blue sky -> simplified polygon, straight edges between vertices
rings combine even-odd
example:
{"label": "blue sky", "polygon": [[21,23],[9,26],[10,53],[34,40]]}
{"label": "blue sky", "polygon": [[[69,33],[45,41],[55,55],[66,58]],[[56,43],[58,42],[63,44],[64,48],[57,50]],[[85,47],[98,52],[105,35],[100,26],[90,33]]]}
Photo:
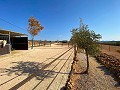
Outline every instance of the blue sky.
{"label": "blue sky", "polygon": [[[41,31],[39,35],[34,38],[40,40],[69,40],[71,36],[71,35],[70,31],[74,28],[75,28],[79,27],[80,23],[80,18],[84,19],[83,20],[83,23],[88,25],[89,27],[89,29],[93,30],[97,33],[101,34],[102,36],[102,40],[120,40],[120,0],[0,0],[0,9],[1,13],[0,14],[0,18],[1,18],[14,24],[18,26],[23,28],[27,28],[28,26],[28,19],[32,16],[33,16],[40,21],[41,25],[42,25],[45,27],[43,31]],[[0,28],[28,34],[27,30],[23,30],[9,24],[1,20],[0,21]],[[31,38],[29,34],[29,39]]]}

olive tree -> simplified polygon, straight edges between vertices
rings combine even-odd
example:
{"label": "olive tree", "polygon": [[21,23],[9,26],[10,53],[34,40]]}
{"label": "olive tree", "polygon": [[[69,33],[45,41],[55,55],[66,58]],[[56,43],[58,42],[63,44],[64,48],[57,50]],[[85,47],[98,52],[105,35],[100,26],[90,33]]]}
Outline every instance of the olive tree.
{"label": "olive tree", "polygon": [[99,44],[98,43],[101,37],[101,35],[100,34],[96,34],[93,30],[89,30],[88,27],[88,25],[82,25],[81,28],[75,29],[77,30],[72,30],[72,35],[71,40],[75,43],[73,44],[77,44],[78,47],[85,50],[86,57],[87,63],[87,68],[85,72],[83,73],[88,73],[89,65],[89,55],[94,55],[98,54],[100,50],[99,51],[100,47],[99,49]]}
{"label": "olive tree", "polygon": [[28,31],[32,37],[32,45],[31,49],[33,49],[34,38],[37,34],[38,36],[38,34],[44,27],[40,25],[40,22],[33,17],[30,17],[28,21],[29,22]]}
{"label": "olive tree", "polygon": [[71,43],[74,44],[74,60],[76,60],[77,51],[76,48],[78,40],[78,32],[77,27],[76,29],[72,29],[71,33],[72,31],[72,36],[70,40]]}

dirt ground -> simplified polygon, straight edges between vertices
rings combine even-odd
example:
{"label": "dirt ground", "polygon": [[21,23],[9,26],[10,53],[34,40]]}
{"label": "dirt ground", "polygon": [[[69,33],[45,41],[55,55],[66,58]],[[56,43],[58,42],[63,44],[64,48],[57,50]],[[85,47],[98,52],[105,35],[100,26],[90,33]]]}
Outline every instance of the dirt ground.
{"label": "dirt ground", "polygon": [[[79,74],[80,76],[80,78],[75,80],[77,80],[76,82],[80,85],[76,85],[78,86],[77,89],[74,90],[120,90],[120,85],[116,82],[112,76],[113,76],[112,73],[108,72],[110,71],[108,70],[102,65],[95,60],[96,59],[92,57],[91,56],[89,60],[90,64],[89,72],[88,76],[87,74]],[[85,54],[81,53],[80,52],[77,56],[79,61],[78,66],[80,67],[77,67],[81,70],[80,71],[79,73],[84,72],[86,68],[86,61]]]}
{"label": "dirt ground", "polygon": [[[89,62],[90,66],[89,70],[89,74],[83,74],[82,71],[83,73],[86,69],[86,57],[84,53],[78,52],[77,56],[78,62],[73,64],[74,68],[72,69],[75,70],[74,74],[71,74],[71,79],[70,77],[72,84],[73,82],[72,89],[70,90],[120,90],[120,86],[113,75],[106,67],[102,65],[98,62],[97,61],[95,58],[91,57],[89,57]],[[102,53],[106,53],[106,54],[114,56],[120,60],[120,46],[116,46],[102,45],[101,47]]]}
{"label": "dirt ground", "polygon": [[[73,60],[73,49],[69,49],[70,48],[66,45],[67,46],[55,45],[51,45],[51,47],[49,46],[42,47],[44,46],[36,47],[33,48],[35,49],[24,50],[17,51],[13,51],[11,54],[0,56],[0,90],[9,90],[7,89],[14,90],[53,90],[60,90],[65,84],[67,80],[69,73],[71,69],[71,64]],[[61,57],[58,57],[62,54],[63,54]],[[70,50],[67,52],[65,53],[67,50]]]}
{"label": "dirt ground", "polygon": [[103,53],[107,53],[106,54],[114,56],[120,60],[120,46],[114,46],[104,45],[100,45],[103,47],[101,49]]}

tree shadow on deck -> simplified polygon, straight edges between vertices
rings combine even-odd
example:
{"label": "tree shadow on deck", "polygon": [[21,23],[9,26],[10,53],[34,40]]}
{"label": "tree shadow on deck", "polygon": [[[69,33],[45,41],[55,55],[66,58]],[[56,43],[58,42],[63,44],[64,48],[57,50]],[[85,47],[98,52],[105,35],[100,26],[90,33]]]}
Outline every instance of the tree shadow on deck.
{"label": "tree shadow on deck", "polygon": [[42,66],[43,67],[46,65],[44,63],[34,62],[28,62],[30,61],[26,62],[21,61],[17,62],[12,62],[13,66],[9,68],[0,68],[0,76],[9,75],[7,76],[12,76],[14,73],[15,77],[11,78],[13,79],[7,80],[8,81],[2,83],[1,85],[0,83],[0,86],[10,81],[11,81],[16,78],[20,76],[26,75],[28,77],[33,74],[34,74],[34,77],[36,77],[36,80],[42,80],[43,77],[47,78],[51,78],[52,76],[52,74],[53,76],[55,72],[51,70],[42,70]]}

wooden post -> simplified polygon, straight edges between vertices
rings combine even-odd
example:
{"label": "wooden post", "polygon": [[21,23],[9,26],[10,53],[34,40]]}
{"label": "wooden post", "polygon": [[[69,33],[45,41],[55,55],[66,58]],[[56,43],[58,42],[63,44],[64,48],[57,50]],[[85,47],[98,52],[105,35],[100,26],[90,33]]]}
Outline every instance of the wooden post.
{"label": "wooden post", "polygon": [[101,52],[102,50],[102,43],[101,45]]}
{"label": "wooden post", "polygon": [[68,48],[69,46],[69,41],[68,43]]}
{"label": "wooden post", "polygon": [[50,48],[51,46],[51,40],[50,42]]}
{"label": "wooden post", "polygon": [[11,49],[12,45],[11,47],[10,35],[10,30],[8,34],[9,34],[9,53],[11,53]]}
{"label": "wooden post", "polygon": [[40,40],[39,42],[39,47],[40,45]]}
{"label": "wooden post", "polygon": [[45,40],[44,42],[44,47],[45,45]]}
{"label": "wooden post", "polygon": [[32,37],[32,44],[31,49],[33,49],[34,43],[34,39]]}
{"label": "wooden post", "polygon": [[62,46],[63,48],[63,44],[62,42]]}
{"label": "wooden post", "polygon": [[109,46],[109,52],[110,50],[110,44]]}

